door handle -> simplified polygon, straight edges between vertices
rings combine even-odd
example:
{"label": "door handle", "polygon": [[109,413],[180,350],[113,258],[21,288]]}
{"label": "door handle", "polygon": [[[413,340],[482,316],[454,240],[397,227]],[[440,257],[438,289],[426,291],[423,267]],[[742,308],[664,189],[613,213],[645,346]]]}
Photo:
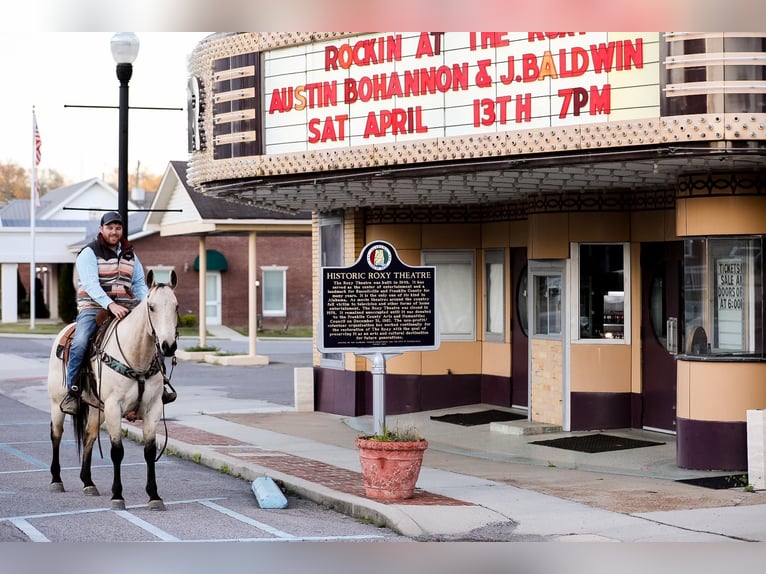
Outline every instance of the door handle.
{"label": "door handle", "polygon": [[678,351],[678,338],[677,334],[678,324],[678,319],[675,317],[668,317],[666,321],[666,348],[669,353],[676,355]]}

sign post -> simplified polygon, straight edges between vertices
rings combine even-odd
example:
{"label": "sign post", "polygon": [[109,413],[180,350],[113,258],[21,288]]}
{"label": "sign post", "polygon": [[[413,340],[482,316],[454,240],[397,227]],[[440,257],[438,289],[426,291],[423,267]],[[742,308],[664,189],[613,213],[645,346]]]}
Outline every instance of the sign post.
{"label": "sign post", "polygon": [[385,376],[387,359],[409,351],[436,350],[439,346],[438,318],[436,314],[435,268],[431,266],[412,267],[400,260],[393,246],[385,241],[373,241],[364,247],[356,263],[349,267],[322,267],[321,272],[321,312],[318,328],[318,349],[322,352],[350,352],[367,358],[372,362],[373,390],[373,411],[374,433],[381,434],[385,427]]}

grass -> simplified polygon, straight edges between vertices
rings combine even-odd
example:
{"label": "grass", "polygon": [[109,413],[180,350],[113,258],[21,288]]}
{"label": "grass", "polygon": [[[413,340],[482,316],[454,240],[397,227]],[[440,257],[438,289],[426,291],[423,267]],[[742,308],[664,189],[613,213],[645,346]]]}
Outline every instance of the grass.
{"label": "grass", "polygon": [[32,334],[55,335],[64,327],[64,323],[52,322],[49,321],[45,322],[35,321],[35,329],[30,329],[30,324],[29,320],[24,320],[17,323],[0,323],[0,333],[9,334]]}
{"label": "grass", "polygon": [[[65,326],[64,323],[47,320],[39,320],[35,321],[35,328],[30,330],[30,323],[27,318],[16,323],[0,323],[0,334],[22,334],[55,335]],[[279,329],[275,330],[267,329],[258,332],[258,337],[270,337],[293,338],[305,337],[309,339],[312,335],[312,329],[309,327],[291,327],[286,331]],[[180,337],[194,337],[199,335],[199,327],[182,327],[178,329]],[[233,329],[247,337],[248,331],[247,327],[234,327]],[[207,336],[212,336],[209,332]]]}
{"label": "grass", "polygon": [[[313,335],[313,329],[310,327],[303,327],[297,326],[295,327],[290,327],[286,330],[282,329],[262,329],[257,332],[257,336],[266,338],[269,337],[296,338],[311,338]],[[242,335],[247,337],[249,333],[249,328],[246,326],[242,327],[233,327],[231,328]]]}

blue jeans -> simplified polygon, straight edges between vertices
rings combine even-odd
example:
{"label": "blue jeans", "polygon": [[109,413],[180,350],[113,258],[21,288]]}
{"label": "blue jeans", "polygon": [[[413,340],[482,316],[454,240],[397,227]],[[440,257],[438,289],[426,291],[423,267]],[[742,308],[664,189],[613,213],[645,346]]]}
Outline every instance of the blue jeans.
{"label": "blue jeans", "polygon": [[71,389],[75,378],[83,361],[89,355],[90,340],[97,330],[96,316],[100,309],[94,308],[85,308],[77,315],[75,332],[70,350],[67,368],[67,388]]}

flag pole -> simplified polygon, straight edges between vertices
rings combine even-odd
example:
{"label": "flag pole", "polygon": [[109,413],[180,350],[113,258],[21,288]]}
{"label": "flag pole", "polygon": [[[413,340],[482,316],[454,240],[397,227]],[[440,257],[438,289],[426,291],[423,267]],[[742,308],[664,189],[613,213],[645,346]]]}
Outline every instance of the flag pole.
{"label": "flag pole", "polygon": [[40,158],[40,139],[36,119],[34,105],[32,111],[33,134],[32,143],[32,161],[30,195],[30,222],[31,244],[29,291],[29,300],[30,330],[35,330],[36,306],[36,272],[35,249],[35,230],[36,210],[39,200],[39,194],[37,190],[37,168]]}

